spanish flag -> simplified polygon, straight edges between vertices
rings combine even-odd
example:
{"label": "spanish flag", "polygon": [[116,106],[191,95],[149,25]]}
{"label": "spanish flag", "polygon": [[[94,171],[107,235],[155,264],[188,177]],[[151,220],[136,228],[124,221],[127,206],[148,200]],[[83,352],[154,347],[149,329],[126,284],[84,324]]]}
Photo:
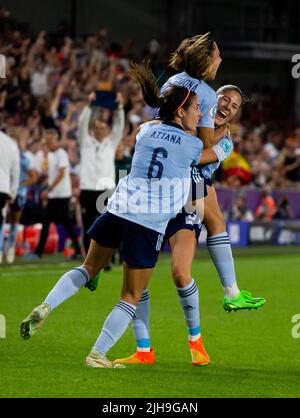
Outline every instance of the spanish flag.
{"label": "spanish flag", "polygon": [[252,175],[249,163],[247,162],[245,158],[236,151],[233,151],[231,155],[222,163],[222,169],[225,176],[225,179],[229,177],[238,177],[243,184],[249,184],[252,179]]}

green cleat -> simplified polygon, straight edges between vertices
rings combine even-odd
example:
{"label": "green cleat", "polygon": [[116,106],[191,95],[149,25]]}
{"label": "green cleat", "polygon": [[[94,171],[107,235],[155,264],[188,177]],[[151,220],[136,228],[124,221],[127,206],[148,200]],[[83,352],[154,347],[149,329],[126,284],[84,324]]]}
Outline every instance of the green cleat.
{"label": "green cleat", "polygon": [[96,276],[88,282],[85,286],[87,288],[91,291],[95,291],[97,289],[99,280],[100,280],[102,272],[101,271],[96,275],[98,276]]}
{"label": "green cleat", "polygon": [[228,298],[224,297],[224,301],[223,304],[224,310],[228,312],[241,310],[244,309],[249,309],[247,310],[256,309],[262,306],[266,303],[265,299],[261,297],[252,297],[251,293],[247,291],[243,290],[235,297],[233,298]]}
{"label": "green cleat", "polygon": [[42,327],[44,321],[50,313],[51,311],[50,307],[46,304],[42,304],[33,309],[29,316],[25,318],[22,322],[20,326],[20,334],[22,338],[26,340],[30,338],[34,335],[36,331]]}

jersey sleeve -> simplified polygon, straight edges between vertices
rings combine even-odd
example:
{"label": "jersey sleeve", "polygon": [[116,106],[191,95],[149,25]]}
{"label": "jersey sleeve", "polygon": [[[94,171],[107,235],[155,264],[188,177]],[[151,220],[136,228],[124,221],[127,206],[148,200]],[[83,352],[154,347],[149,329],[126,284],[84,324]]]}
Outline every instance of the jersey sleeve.
{"label": "jersey sleeve", "polygon": [[215,116],[216,116],[217,108],[217,99],[216,94],[214,90],[207,86],[208,87],[205,92],[200,90],[198,93],[199,100],[200,106],[200,110],[202,114],[202,116],[199,122],[199,127],[202,128],[214,128]]}
{"label": "jersey sleeve", "polygon": [[194,147],[193,148],[193,159],[191,165],[195,165],[199,164],[199,162],[201,158],[203,148],[203,144],[201,140],[198,139],[195,143]]}
{"label": "jersey sleeve", "polygon": [[218,158],[218,161],[221,162],[228,158],[232,152],[233,150],[233,143],[231,139],[232,138],[226,137],[224,138],[223,138],[213,147],[212,148]]}
{"label": "jersey sleeve", "polygon": [[143,134],[145,129],[145,125],[147,124],[141,124],[139,127],[138,131],[136,135],[136,142],[138,142],[140,138]]}

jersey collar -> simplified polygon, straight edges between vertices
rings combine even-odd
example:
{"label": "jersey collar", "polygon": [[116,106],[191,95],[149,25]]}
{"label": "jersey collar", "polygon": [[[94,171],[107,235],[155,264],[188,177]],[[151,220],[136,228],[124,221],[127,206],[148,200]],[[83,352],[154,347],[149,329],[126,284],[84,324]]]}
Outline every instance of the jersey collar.
{"label": "jersey collar", "polygon": [[174,127],[183,131],[185,130],[178,124],[174,122],[168,121],[163,121],[162,123],[166,125]]}

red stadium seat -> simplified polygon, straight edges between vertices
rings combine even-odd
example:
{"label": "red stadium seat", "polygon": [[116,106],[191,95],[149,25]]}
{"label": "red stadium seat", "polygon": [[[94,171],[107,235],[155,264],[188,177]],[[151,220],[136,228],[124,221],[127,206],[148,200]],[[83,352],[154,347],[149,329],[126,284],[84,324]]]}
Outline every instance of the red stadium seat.
{"label": "red stadium seat", "polygon": [[[35,225],[27,227],[25,230],[24,238],[26,243],[29,245],[29,249],[32,253],[33,252],[37,246],[39,241],[42,225],[40,224],[35,224]],[[58,235],[56,225],[52,223],[50,226],[49,231],[48,238],[45,247],[45,253],[52,254],[56,252],[57,252],[58,242]]]}

